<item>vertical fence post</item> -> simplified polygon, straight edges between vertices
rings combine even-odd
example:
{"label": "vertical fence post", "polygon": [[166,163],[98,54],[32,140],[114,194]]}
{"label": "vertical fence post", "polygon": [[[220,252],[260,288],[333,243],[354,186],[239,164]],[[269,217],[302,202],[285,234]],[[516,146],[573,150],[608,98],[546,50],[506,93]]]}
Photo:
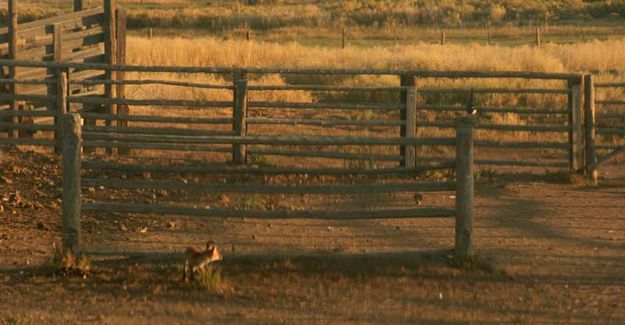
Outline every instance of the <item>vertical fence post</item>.
{"label": "vertical fence post", "polygon": [[[126,57],[127,15],[126,10],[122,9],[117,9],[116,14],[116,40],[117,44],[116,63],[122,65],[126,64]],[[125,99],[125,84],[116,84],[116,93],[118,99]],[[128,105],[120,105],[117,110],[119,115],[126,116],[130,114]],[[131,152],[129,148],[117,148],[118,154],[123,155],[127,155]],[[116,80],[125,80],[125,71],[116,71]],[[124,127],[128,127],[128,121],[121,121],[117,121],[117,126]]]}
{"label": "vertical fence post", "polygon": [[[247,124],[246,120],[247,116],[247,104],[248,82],[244,73],[238,72],[234,72],[234,90],[233,92],[234,96],[233,119],[233,129],[234,135],[242,137],[246,135],[247,131]],[[233,144],[233,160],[234,164],[245,164],[247,159],[246,154],[246,144]]]}
{"label": "vertical fence post", "polygon": [[[8,0],[8,17],[9,23],[8,30],[9,34],[8,55],[8,59],[13,60],[17,59],[17,33],[18,25],[17,0]],[[15,80],[17,75],[17,67],[12,64],[9,68],[9,78]],[[18,112],[18,104],[14,99],[9,102],[11,112]],[[9,91],[13,94],[17,94],[19,90],[17,83],[11,83]],[[13,138],[19,138],[19,129],[11,129],[9,136]],[[15,125],[19,124],[19,119],[17,115],[13,115],[10,122]]]}
{"label": "vertical fence post", "polygon": [[537,47],[541,47],[541,34],[540,27],[536,27],[535,32],[535,39],[536,45]]}
{"label": "vertical fence post", "polygon": [[461,117],[456,120],[456,176],[457,180],[456,195],[455,241],[455,259],[457,263],[462,263],[468,259],[472,253],[472,246],[474,209],[474,203],[473,152],[474,121],[472,117]]}
{"label": "vertical fence post", "polygon": [[[111,65],[116,63],[117,44],[116,39],[116,27],[115,16],[116,0],[104,0],[104,20],[105,42],[105,63]],[[104,95],[106,99],[112,100],[115,96],[115,87],[110,82],[104,85]],[[108,104],[106,107],[107,114],[112,115],[117,115],[117,106],[114,104]],[[111,81],[115,79],[115,72],[108,68],[105,72],[105,79]],[[106,126],[112,126],[112,120],[108,119],[104,121]],[[109,154],[113,154],[113,148],[107,148],[106,151]]]}
{"label": "vertical fence post", "polygon": [[492,33],[489,29],[488,34],[488,45],[492,45]]}
{"label": "vertical fence post", "polygon": [[442,30],[444,31],[441,31],[440,44],[442,45],[446,45],[446,31]]}
{"label": "vertical fence post", "polygon": [[63,123],[64,127],[63,134],[63,148],[62,211],[62,235],[63,247],[75,254],[79,253],[80,245],[80,227],[81,203],[80,199],[81,191],[81,146],[82,142],[81,135],[81,123],[79,114],[65,114]]}
{"label": "vertical fence post", "polygon": [[345,43],[347,42],[346,37],[346,28],[343,28],[342,31],[342,49],[345,49],[347,44]]}
{"label": "vertical fence post", "polygon": [[574,173],[583,170],[584,158],[583,118],[583,111],[582,90],[583,76],[568,80],[568,87],[570,91],[568,95],[568,105],[567,105],[569,120],[569,135],[570,151],[569,155],[570,161],[570,168]]}
{"label": "vertical fence post", "polygon": [[[400,137],[416,137],[416,104],[417,88],[416,75],[401,75],[400,85],[407,88],[401,90],[400,100],[406,107],[400,111],[400,118],[403,122],[400,128]],[[414,145],[405,145],[400,147],[400,154],[402,158],[400,165],[402,167],[415,167],[416,163],[416,149]]]}
{"label": "vertical fence post", "polygon": [[585,165],[588,178],[594,186],[598,184],[598,172],[595,166],[597,160],[595,146],[596,129],[595,128],[595,99],[594,76],[589,74],[584,76],[584,90],[585,88],[584,96],[585,110],[584,114],[585,120]]}
{"label": "vertical fence post", "polygon": [[73,10],[76,11],[80,11],[84,9],[84,5],[83,0],[74,0],[74,5]]}
{"label": "vertical fence post", "polygon": [[55,154],[63,154],[64,126],[64,122],[65,116],[68,110],[67,107],[67,100],[68,86],[67,73],[58,70],[56,74],[57,83],[56,84],[57,88],[56,93],[57,98],[56,105],[56,114],[54,122],[55,122],[55,132],[54,136],[56,141],[55,148]]}

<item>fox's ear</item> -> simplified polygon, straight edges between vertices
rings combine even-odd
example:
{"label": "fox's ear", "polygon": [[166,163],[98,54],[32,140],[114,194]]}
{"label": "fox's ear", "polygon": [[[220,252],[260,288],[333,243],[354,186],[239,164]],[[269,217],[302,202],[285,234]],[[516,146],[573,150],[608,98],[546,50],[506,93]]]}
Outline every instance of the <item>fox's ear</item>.
{"label": "fox's ear", "polygon": [[211,240],[207,242],[206,247],[207,250],[213,250],[215,248],[216,244],[216,242],[212,240]]}

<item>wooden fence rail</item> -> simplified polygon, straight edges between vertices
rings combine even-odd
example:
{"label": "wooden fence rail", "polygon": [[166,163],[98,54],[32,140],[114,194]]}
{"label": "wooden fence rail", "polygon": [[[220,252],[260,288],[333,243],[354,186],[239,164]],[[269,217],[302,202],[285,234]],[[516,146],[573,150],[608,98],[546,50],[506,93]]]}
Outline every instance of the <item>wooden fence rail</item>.
{"label": "wooden fence rail", "polygon": [[[322,166],[308,167],[254,167],[243,165],[226,165],[180,166],[165,164],[160,160],[138,164],[103,161],[99,155],[83,162],[81,149],[94,135],[90,133],[81,131],[79,114],[65,114],[63,125],[63,169],[64,177],[63,208],[63,230],[65,247],[77,253],[86,249],[81,246],[80,219],[83,211],[98,212],[169,214],[203,217],[241,217],[266,219],[305,218],[350,220],[355,219],[455,217],[455,257],[460,263],[469,259],[472,251],[473,221],[473,118],[460,118],[455,138],[441,138],[426,140],[413,137],[407,138],[317,137],[295,137],[287,136],[265,137],[242,135],[223,137],[205,137],[211,141],[216,140],[234,146],[259,142],[274,144],[297,142],[307,144],[368,144],[372,143],[413,144],[425,141],[429,142],[456,143],[456,156],[454,160],[427,166],[407,166],[395,168],[339,168]],[[126,202],[100,202],[101,196],[97,200],[85,199],[81,192],[81,188],[92,188],[138,190],[152,190],[218,192],[227,192],[270,195],[275,194],[322,195],[367,195],[378,192],[455,192],[456,202],[455,207],[433,207],[333,210],[273,210],[226,208],[201,208],[178,204],[161,205]],[[151,178],[147,180],[116,178],[115,173],[120,171],[126,174],[139,171],[157,174],[178,174],[183,173],[257,175],[331,175],[350,178],[356,175],[368,175],[367,182],[354,184],[351,180],[346,184],[334,183],[290,185],[258,183],[189,183],[166,178],[162,180]],[[414,182],[414,175],[430,169],[446,169],[455,168],[458,176],[454,182]],[[397,175],[393,182],[372,183],[372,176],[388,176]],[[177,137],[177,142],[195,144],[192,137]],[[145,138],[159,142],[160,133]],[[98,177],[82,177],[95,170]]]}

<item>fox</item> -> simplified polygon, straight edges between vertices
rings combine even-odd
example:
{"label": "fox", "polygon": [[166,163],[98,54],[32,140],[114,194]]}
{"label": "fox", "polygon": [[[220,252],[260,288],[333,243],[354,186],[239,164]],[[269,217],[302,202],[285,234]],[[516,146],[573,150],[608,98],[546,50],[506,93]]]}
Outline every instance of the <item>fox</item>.
{"label": "fox", "polygon": [[192,247],[187,247],[185,254],[185,259],[183,269],[183,275],[182,280],[186,282],[187,280],[187,274],[190,274],[190,278],[193,282],[194,278],[194,273],[198,271],[203,271],[205,266],[213,262],[222,260],[222,256],[216,246],[216,242],[211,240],[206,243],[205,250],[198,250]]}

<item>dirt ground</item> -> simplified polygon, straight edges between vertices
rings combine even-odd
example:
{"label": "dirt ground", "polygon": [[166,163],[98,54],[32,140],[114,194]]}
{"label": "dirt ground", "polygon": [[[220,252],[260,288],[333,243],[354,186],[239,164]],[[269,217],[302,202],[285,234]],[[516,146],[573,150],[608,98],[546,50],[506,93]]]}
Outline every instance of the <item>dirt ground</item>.
{"label": "dirt ground", "polygon": [[[86,278],[58,276],[46,265],[60,231],[60,177],[56,157],[2,147],[0,154],[0,324],[79,323],[127,324],[142,323],[371,323],[564,323],[568,324],[625,323],[625,183],[614,180],[604,181],[598,188],[571,181],[561,175],[501,174],[481,179],[476,188],[475,263],[463,269],[455,268],[449,259],[453,242],[453,222],[448,219],[349,221],[221,219],[201,220],[187,218],[110,215],[104,217],[87,215],[83,221],[84,242],[87,246],[110,247],[130,247],[152,250],[180,251],[188,244],[199,245],[209,238],[217,240],[225,258],[219,265],[223,278],[219,293],[181,283],[180,261],[91,257],[92,272]],[[253,255],[266,252],[283,253],[281,257]],[[608,175],[618,175],[621,170],[614,166]]]}

